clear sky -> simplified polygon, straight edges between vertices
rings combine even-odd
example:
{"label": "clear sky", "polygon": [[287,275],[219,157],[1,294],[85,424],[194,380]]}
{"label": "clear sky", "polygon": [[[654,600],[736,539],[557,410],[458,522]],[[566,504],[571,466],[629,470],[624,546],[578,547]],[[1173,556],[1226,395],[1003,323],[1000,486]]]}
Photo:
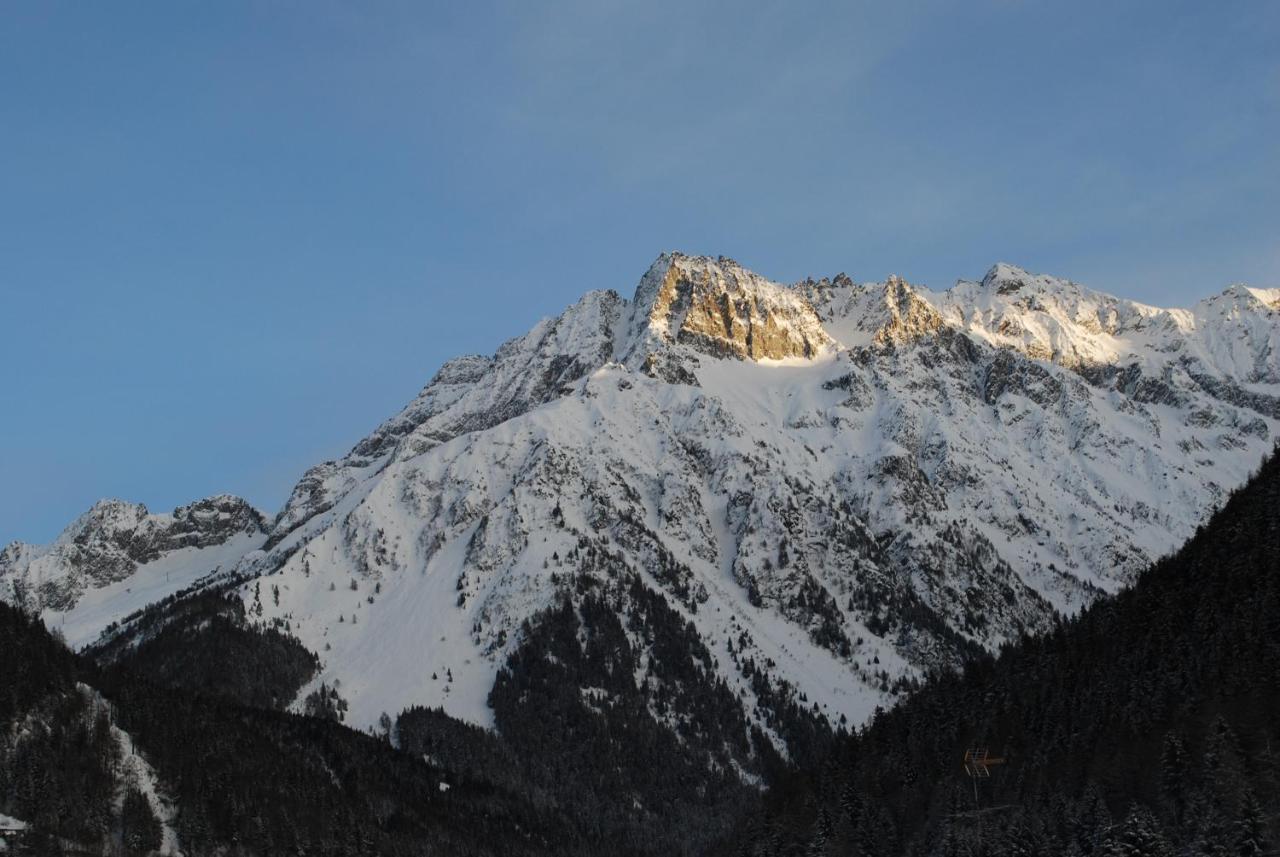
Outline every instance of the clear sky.
{"label": "clear sky", "polygon": [[594,287],[629,291],[662,249],[729,255],[765,275],[783,281],[844,271],[863,281],[894,273],[939,288],[1005,260],[1157,304],[1187,304],[1234,281],[1280,286],[1280,2],[991,2],[563,3],[165,2],[6,2],[0,22],[0,540],[46,541],[100,496],[132,498],[160,511],[213,492],[239,493],[273,514],[307,465],[338,455],[414,395],[448,356],[491,350]]}

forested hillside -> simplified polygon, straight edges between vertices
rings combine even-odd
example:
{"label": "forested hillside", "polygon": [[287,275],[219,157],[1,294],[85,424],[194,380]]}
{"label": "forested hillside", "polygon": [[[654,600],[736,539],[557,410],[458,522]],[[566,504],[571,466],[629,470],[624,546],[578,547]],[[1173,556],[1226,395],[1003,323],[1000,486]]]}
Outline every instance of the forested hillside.
{"label": "forested hillside", "polygon": [[[93,851],[131,840],[126,852],[142,854],[159,846],[191,855],[217,854],[234,844],[245,853],[370,854],[697,854],[731,830],[742,807],[759,803],[761,787],[786,775],[787,765],[767,736],[745,718],[731,689],[714,673],[714,657],[667,599],[621,569],[595,576],[583,569],[558,605],[527,623],[490,696],[497,733],[454,719],[438,709],[412,707],[367,735],[341,724],[346,703],[338,687],[324,686],[307,699],[308,717],[276,711],[315,669],[313,657],[285,632],[246,623],[241,602],[211,591],[194,595],[138,622],[140,633],[93,651],[94,659],[72,654],[36,621],[0,603],[0,638],[13,662],[0,702],[0,812],[30,824],[23,846],[32,853]],[[797,760],[821,759],[833,737],[828,723],[795,698],[794,689],[755,675],[756,691],[777,713],[769,723]],[[123,771],[125,755],[147,772],[141,785]],[[581,562],[613,563],[617,559],[590,551]],[[142,824],[148,834],[128,838]]]}
{"label": "forested hillside", "polygon": [[[765,813],[744,821],[743,831],[720,851],[748,855],[1073,855],[1259,855],[1273,852],[1280,840],[1280,480],[1280,458],[1273,456],[1178,553],[1156,563],[1133,588],[1097,605],[1042,637],[1024,639],[993,657],[973,662],[963,673],[939,677],[855,736],[842,737],[825,760],[772,793]],[[995,763],[976,782],[965,773],[964,753],[971,748],[988,750]]]}
{"label": "forested hillside", "polygon": [[[480,855],[590,853],[563,811],[533,807],[528,800],[480,773],[452,771],[447,764],[400,752],[381,740],[324,720],[253,708],[187,690],[161,688],[121,668],[102,669],[70,653],[39,624],[0,603],[0,648],[5,655],[0,697],[0,813],[23,820],[29,826],[18,849],[29,854],[102,853],[103,848],[121,847],[130,854],[145,854],[174,838],[187,855],[234,853],[261,854],[465,854]],[[138,753],[147,760],[134,766],[154,775],[154,781],[139,781],[126,763]],[[153,654],[143,657],[145,663],[163,665]]]}

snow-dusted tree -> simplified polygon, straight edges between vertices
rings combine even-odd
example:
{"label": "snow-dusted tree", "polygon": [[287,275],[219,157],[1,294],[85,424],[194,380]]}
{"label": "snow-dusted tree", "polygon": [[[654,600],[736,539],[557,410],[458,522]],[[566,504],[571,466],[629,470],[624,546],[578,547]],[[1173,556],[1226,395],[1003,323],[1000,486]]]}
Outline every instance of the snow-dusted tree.
{"label": "snow-dusted tree", "polygon": [[1173,851],[1161,828],[1159,821],[1149,809],[1144,806],[1135,803],[1122,823],[1111,830],[1104,841],[1102,851],[1103,857],[1172,857]]}
{"label": "snow-dusted tree", "polygon": [[126,852],[130,854],[146,854],[159,849],[161,844],[161,826],[153,811],[149,801],[138,789],[130,787],[126,793],[121,810],[121,827],[122,839]]}
{"label": "snow-dusted tree", "polygon": [[1264,837],[1265,820],[1262,808],[1253,792],[1249,791],[1245,793],[1241,806],[1240,815],[1235,827],[1235,837],[1233,853],[1236,857],[1258,857],[1269,852],[1267,843]]}

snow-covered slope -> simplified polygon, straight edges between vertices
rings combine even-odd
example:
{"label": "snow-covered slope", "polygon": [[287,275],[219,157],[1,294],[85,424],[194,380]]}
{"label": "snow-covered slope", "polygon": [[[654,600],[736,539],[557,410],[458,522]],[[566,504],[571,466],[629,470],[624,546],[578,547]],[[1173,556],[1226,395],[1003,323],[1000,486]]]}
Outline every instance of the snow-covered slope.
{"label": "snow-covered slope", "polygon": [[[1234,287],[1187,310],[1153,308],[1090,291],[1073,283],[997,264],[984,279],[935,293],[900,280],[858,285],[846,276],[785,286],[770,283],[724,258],[660,256],[630,298],[599,290],[494,353],[451,360],[408,406],[337,460],[306,473],[257,551],[251,543],[233,573],[253,615],[285,625],[324,660],[315,683],[338,684],[357,726],[412,704],[435,705],[477,723],[491,722],[485,699],[506,656],[523,638],[522,624],[553,603],[635,571],[692,622],[752,718],[766,728],[776,697],[762,698],[756,670],[790,686],[791,697],[828,715],[861,721],[907,680],[975,645],[991,647],[1123,585],[1150,560],[1174,548],[1271,448],[1280,417],[1280,292]],[[631,610],[625,591],[616,593],[617,610]]]}
{"label": "snow-covered slope", "polygon": [[150,514],[144,505],[117,500],[102,500],[64,530],[51,546],[35,546],[15,541],[0,551],[0,597],[30,612],[41,613],[50,628],[60,631],[71,646],[79,648],[93,641],[110,624],[187,587],[209,572],[232,568],[248,553],[260,547],[266,540],[265,519],[242,499],[222,494],[178,508],[170,514]]}

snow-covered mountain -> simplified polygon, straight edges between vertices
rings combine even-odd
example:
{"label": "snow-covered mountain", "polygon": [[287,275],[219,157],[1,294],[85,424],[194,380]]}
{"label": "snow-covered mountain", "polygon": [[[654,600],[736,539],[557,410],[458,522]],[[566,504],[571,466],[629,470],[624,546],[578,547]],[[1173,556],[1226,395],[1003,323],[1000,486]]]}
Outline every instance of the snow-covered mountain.
{"label": "snow-covered mountain", "polygon": [[50,627],[61,632],[72,646],[80,647],[93,641],[108,625],[181,590],[212,572],[232,568],[248,553],[265,543],[267,520],[242,499],[223,494],[177,508],[170,514],[150,514],[144,505],[117,500],[102,500],[69,526],[49,546],[35,546],[15,541],[0,551],[0,598],[32,613],[40,613]]}
{"label": "snow-covered mountain", "polygon": [[[655,261],[630,298],[598,290],[495,352],[448,361],[412,402],[338,460],[308,470],[273,523],[260,530],[254,515],[203,543],[131,553],[138,513],[83,518],[48,550],[11,545],[0,558],[0,592],[73,627],[81,644],[140,605],[132,598],[111,611],[100,593],[140,581],[184,550],[180,583],[157,597],[196,582],[229,581],[260,620],[286,627],[323,660],[312,686],[338,684],[359,727],[411,704],[434,706],[483,725],[492,722],[486,699],[502,666],[544,608],[600,590],[623,617],[642,609],[620,581],[634,574],[690,621],[752,720],[768,731],[779,700],[798,701],[832,719],[863,720],[908,680],[974,646],[993,647],[1123,585],[1151,560],[1175,548],[1271,448],[1280,420],[1280,291],[1234,287],[1187,310],[1149,307],[1001,264],[979,281],[936,293],[900,280],[858,285],[845,275],[783,287],[725,260],[668,253]],[[631,623],[632,645],[642,653],[654,644]],[[82,539],[114,546],[98,554],[71,547]]]}

